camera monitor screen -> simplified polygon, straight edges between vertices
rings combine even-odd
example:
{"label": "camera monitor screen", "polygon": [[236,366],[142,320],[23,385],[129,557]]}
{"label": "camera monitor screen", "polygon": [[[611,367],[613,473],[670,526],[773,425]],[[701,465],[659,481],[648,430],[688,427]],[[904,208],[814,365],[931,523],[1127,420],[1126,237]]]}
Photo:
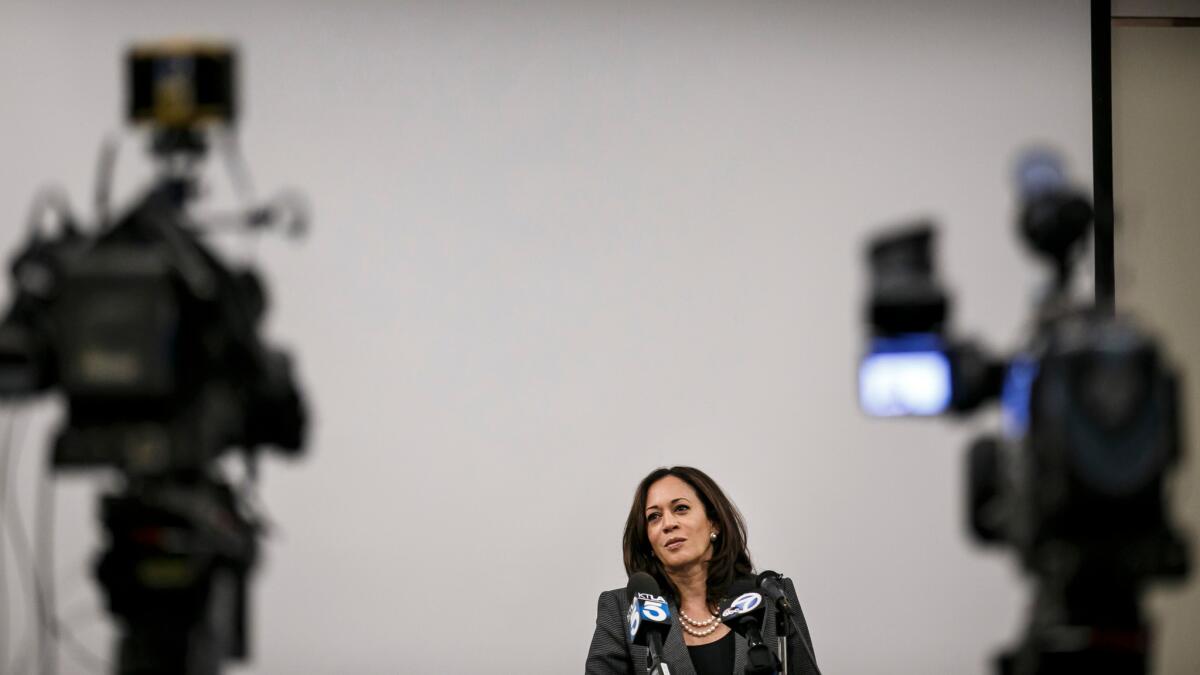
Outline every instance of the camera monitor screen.
{"label": "camera monitor screen", "polygon": [[944,353],[927,342],[924,346],[912,344],[876,344],[871,352],[862,360],[859,370],[859,393],[861,409],[869,415],[880,417],[903,416],[927,416],[940,414],[946,410],[951,401],[952,387],[950,362]]}

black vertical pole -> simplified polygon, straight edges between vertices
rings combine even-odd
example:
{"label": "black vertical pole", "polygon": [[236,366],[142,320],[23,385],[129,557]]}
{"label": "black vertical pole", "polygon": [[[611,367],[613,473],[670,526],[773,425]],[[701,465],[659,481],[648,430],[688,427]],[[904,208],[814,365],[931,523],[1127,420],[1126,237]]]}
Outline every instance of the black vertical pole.
{"label": "black vertical pole", "polygon": [[1094,185],[1093,190],[1096,214],[1094,251],[1095,259],[1095,298],[1097,306],[1112,311],[1115,305],[1115,290],[1112,119],[1111,64],[1111,0],[1091,0],[1091,40]]}

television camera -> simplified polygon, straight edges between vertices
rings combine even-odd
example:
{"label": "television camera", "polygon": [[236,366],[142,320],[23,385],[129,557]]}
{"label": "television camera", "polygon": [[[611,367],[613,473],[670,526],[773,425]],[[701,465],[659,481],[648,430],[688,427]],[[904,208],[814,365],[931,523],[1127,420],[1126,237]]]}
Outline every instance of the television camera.
{"label": "television camera", "polygon": [[860,405],[871,416],[965,415],[994,402],[1001,407],[1002,432],[977,439],[966,454],[967,520],[972,536],[981,544],[1012,548],[1034,585],[1034,603],[1020,643],[997,658],[997,672],[1014,675],[1078,673],[1128,675],[1148,672],[1151,630],[1142,610],[1141,594],[1149,581],[1185,578],[1189,568],[1188,546],[1168,511],[1168,481],[1184,450],[1178,375],[1155,340],[1131,318],[1095,304],[1072,300],[1071,279],[1095,217],[1089,199],[1068,183],[1062,162],[1051,152],[1039,150],[1026,154],[1018,164],[1017,179],[1021,202],[1018,229],[1026,245],[1052,269],[1052,281],[1035,309],[1028,341],[1014,354],[998,359],[971,341],[955,337],[948,327],[951,301],[938,278],[934,257],[935,228],[924,220],[878,236],[867,247],[871,279],[867,311],[871,341],[859,369]]}
{"label": "television camera", "polygon": [[[260,329],[268,304],[264,286],[252,267],[229,265],[202,239],[209,227],[188,210],[199,193],[199,167],[211,146],[227,153],[237,113],[235,50],[221,43],[175,41],[134,46],[126,56],[127,118],[147,131],[157,176],[129,208],[114,218],[106,208],[114,154],[106,153],[98,183],[98,221],[84,228],[62,198],[36,201],[28,238],[11,263],[13,298],[0,326],[0,395],[10,398],[57,391],[66,401],[66,415],[53,443],[51,462],[55,472],[97,469],[115,470],[120,488],[102,497],[101,514],[107,542],[94,571],[120,629],[114,666],[118,673],[214,675],[224,661],[248,656],[248,582],[257,557],[262,522],[216,460],[235,448],[245,456],[250,478],[261,447],[297,456],[304,446],[307,412],[288,354],[263,340]],[[288,225],[297,232],[304,221],[302,203],[286,195],[234,213],[232,223],[248,230]],[[56,220],[57,232],[45,231]]]}

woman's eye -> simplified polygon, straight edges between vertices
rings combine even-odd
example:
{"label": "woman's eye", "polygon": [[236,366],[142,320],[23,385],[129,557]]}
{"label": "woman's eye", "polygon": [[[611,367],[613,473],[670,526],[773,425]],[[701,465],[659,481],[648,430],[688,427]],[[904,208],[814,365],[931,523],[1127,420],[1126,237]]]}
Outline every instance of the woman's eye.
{"label": "woman's eye", "polygon": [[652,522],[658,518],[659,514],[657,512],[653,513],[652,513],[647,516],[647,522]]}
{"label": "woman's eye", "polygon": [[685,512],[689,509],[689,507],[681,504],[676,506],[675,510],[680,513]]}

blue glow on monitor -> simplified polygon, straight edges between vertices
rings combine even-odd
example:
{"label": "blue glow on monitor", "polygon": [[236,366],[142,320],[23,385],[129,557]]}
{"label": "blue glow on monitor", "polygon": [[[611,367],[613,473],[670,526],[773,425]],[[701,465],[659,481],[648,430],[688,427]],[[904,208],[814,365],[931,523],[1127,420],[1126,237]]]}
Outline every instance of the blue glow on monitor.
{"label": "blue glow on monitor", "polygon": [[937,415],[946,411],[950,404],[952,395],[951,365],[936,335],[913,335],[897,338],[877,339],[872,344],[871,352],[861,362],[859,370],[859,387],[860,405],[867,414],[880,417]]}

